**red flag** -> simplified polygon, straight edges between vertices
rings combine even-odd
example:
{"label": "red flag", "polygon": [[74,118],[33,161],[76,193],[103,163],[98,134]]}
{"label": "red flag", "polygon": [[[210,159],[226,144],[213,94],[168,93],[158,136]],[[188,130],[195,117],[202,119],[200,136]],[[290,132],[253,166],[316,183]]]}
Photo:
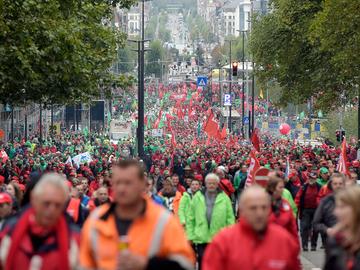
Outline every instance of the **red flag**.
{"label": "red flag", "polygon": [[349,169],[347,167],[347,163],[346,146],[346,138],[344,137],[341,147],[341,153],[340,151],[339,161],[337,167],[337,171],[346,175],[349,175]]}
{"label": "red flag", "polygon": [[225,126],[224,126],[221,133],[221,139],[224,140],[227,136],[227,131]]}
{"label": "red flag", "polygon": [[214,116],[211,110],[210,111],[210,115],[209,115],[207,120],[203,128],[203,129],[207,134],[209,136],[215,137],[217,136],[219,127],[217,123],[214,119]]}
{"label": "red flag", "polygon": [[170,129],[172,137],[171,138],[171,143],[174,148],[176,148],[177,144],[175,135],[173,129],[172,128]]}
{"label": "red flag", "polygon": [[254,129],[254,131],[251,137],[251,140],[252,144],[257,151],[260,152],[260,139],[258,135],[258,129]]}
{"label": "red flag", "polygon": [[146,114],[144,120],[144,125],[147,126],[148,124],[148,117]]}
{"label": "red flag", "polygon": [[250,152],[250,156],[251,160],[250,165],[248,169],[248,175],[246,180],[245,187],[247,187],[251,186],[254,182],[255,176],[255,172],[260,168],[260,164],[256,156],[254,151],[253,150]]}

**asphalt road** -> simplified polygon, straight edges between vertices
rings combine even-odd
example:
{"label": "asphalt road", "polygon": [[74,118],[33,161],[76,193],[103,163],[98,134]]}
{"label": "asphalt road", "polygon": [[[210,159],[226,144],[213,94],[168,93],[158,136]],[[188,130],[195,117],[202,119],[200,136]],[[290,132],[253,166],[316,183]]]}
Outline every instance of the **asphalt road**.
{"label": "asphalt road", "polygon": [[325,255],[324,249],[317,249],[319,250],[315,251],[302,252],[301,256],[301,260],[303,268],[303,270],[318,270],[322,269],[324,263],[324,259]]}

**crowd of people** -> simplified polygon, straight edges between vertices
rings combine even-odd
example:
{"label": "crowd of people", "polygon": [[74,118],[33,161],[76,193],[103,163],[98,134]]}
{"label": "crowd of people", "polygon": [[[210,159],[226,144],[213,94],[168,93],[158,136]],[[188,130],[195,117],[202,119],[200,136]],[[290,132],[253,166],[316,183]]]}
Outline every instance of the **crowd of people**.
{"label": "crowd of people", "polygon": [[[147,98],[147,111],[153,114],[153,120],[148,114],[149,127],[157,129],[162,121],[164,136],[158,137],[146,136],[144,158],[135,157],[134,138],[125,138],[117,143],[111,142],[106,135],[94,132],[87,134],[69,131],[40,142],[37,137],[0,144],[0,266],[5,269],[126,269],[132,270],[155,269],[203,269],[208,270],[231,269],[281,269],[292,270],[301,269],[300,251],[309,252],[325,248],[325,270],[360,270],[360,189],[357,185],[360,163],[357,159],[357,146],[349,144],[346,150],[346,174],[337,169],[341,149],[324,144],[320,146],[302,145],[281,137],[262,136],[260,147],[255,153],[252,143],[232,134],[217,138],[210,138],[203,129],[211,106],[194,91],[183,98],[184,87],[161,88],[155,92],[150,92]],[[253,164],[251,155],[255,155],[260,166],[269,170],[264,185],[249,180]],[[123,105],[117,103],[115,112],[123,116]],[[85,161],[73,159],[87,152]],[[126,100],[126,112],[130,109],[131,100]],[[212,108],[215,117],[218,109]],[[157,95],[163,98],[156,102]]]}

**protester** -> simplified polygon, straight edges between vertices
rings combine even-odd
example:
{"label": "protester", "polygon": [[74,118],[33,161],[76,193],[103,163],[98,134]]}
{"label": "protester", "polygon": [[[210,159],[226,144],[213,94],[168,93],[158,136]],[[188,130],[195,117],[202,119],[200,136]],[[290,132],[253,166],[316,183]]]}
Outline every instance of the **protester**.
{"label": "protester", "polygon": [[178,214],[179,206],[182,195],[181,194],[174,185],[170,176],[168,176],[164,179],[163,184],[163,188],[159,193],[159,194],[162,198],[164,202],[164,205],[168,210],[176,215]]}
{"label": "protester", "polygon": [[9,194],[5,192],[1,192],[0,195],[0,230],[2,230],[4,226],[4,224],[7,218],[13,214],[13,200],[10,194]]}
{"label": "protester", "polygon": [[321,187],[317,182],[317,176],[316,169],[313,169],[308,175],[308,182],[303,185],[297,194],[295,201],[299,210],[300,227],[302,244],[303,251],[308,251],[308,244],[309,238],[311,235],[311,250],[316,251],[317,244],[318,234],[313,228],[313,221],[315,213],[317,206],[317,197]]}
{"label": "protester", "polygon": [[7,221],[3,230],[0,246],[1,254],[1,264],[4,269],[37,269],[41,270],[52,269],[65,269],[63,270],[75,269],[78,265],[78,254],[77,254],[79,239],[78,230],[72,225],[68,223],[64,213],[65,206],[68,199],[68,188],[65,183],[66,180],[60,175],[54,174],[45,174],[36,185],[31,194],[31,206],[25,210],[18,216],[13,217]]}
{"label": "protester", "polygon": [[353,187],[348,187],[344,190],[339,191],[335,196],[336,204],[334,214],[337,220],[337,224],[332,228],[328,229],[328,243],[326,247],[326,256],[324,270],[346,270],[351,269],[355,270],[360,269],[360,212],[359,208],[360,200],[360,187],[355,186]]}
{"label": "protester", "polygon": [[111,201],[108,193],[108,189],[105,187],[100,187],[95,191],[94,198],[90,200],[89,204],[89,208],[91,212],[92,211],[97,207],[102,206],[100,205],[111,203]]}
{"label": "protester", "polygon": [[172,181],[175,188],[176,186],[177,191],[181,193],[182,196],[183,194],[186,190],[183,185],[181,185],[179,177],[179,175],[175,174],[172,175]]}
{"label": "protester", "polygon": [[179,209],[178,214],[180,222],[186,229],[187,235],[188,235],[189,226],[187,224],[187,216],[189,209],[190,211],[191,203],[192,199],[196,193],[200,190],[201,186],[199,180],[195,179],[194,178],[191,182],[190,186],[187,190],[183,195],[180,201]]}
{"label": "protester", "polygon": [[193,197],[186,221],[187,226],[188,238],[191,241],[196,245],[198,266],[201,269],[202,258],[206,247],[211,241],[215,234],[225,227],[234,224],[235,220],[232,205],[230,199],[224,192],[219,189],[219,184],[220,180],[218,175],[211,173],[205,177],[206,190],[197,192]]}
{"label": "protester", "polygon": [[274,176],[269,178],[266,188],[266,190],[269,194],[271,198],[271,214],[269,220],[271,222],[277,224],[281,226],[285,229],[293,236],[298,244],[298,234],[296,222],[295,218],[291,209],[290,204],[286,200],[282,199],[282,195],[284,190],[284,180],[276,176]]}
{"label": "protester", "polygon": [[335,204],[335,197],[337,193],[345,187],[345,176],[338,173],[334,173],[330,178],[328,186],[332,193],[323,198],[320,203],[315,213],[313,221],[314,229],[318,232],[322,233],[325,237],[326,242],[326,237],[328,230],[334,226],[337,222],[336,218],[334,214]]}
{"label": "protester", "polygon": [[240,220],[237,224],[225,229],[215,236],[212,242],[206,250],[203,262],[203,270],[226,270],[241,269],[248,270],[255,269],[268,270],[272,269],[295,270],[301,269],[298,258],[299,254],[299,247],[296,243],[295,239],[283,228],[268,221],[271,210],[271,201],[264,189],[258,186],[254,186],[246,189],[242,194],[239,202],[240,208]]}
{"label": "protester", "polygon": [[86,208],[81,204],[80,195],[78,188],[82,188],[81,184],[76,187],[72,187],[71,182],[66,182],[68,183],[68,187],[71,193],[68,199],[66,210],[66,212],[72,221],[76,224],[81,227],[84,223],[89,214],[89,210]]}
{"label": "protester", "polygon": [[80,266],[84,269],[173,269],[193,269],[194,258],[192,250],[186,239],[184,232],[178,220],[161,207],[157,205],[144,195],[146,184],[143,168],[137,161],[129,160],[123,160],[114,165],[112,171],[112,180],[114,192],[114,202],[110,205],[104,205],[95,210],[86,222],[82,231],[82,240],[80,250]]}
{"label": "protester", "polygon": [[23,193],[18,184],[14,182],[10,182],[7,186],[6,188],[6,192],[10,194],[12,196],[13,200],[13,209],[16,213],[17,212],[20,210],[20,206],[22,202],[23,194]]}
{"label": "protester", "polygon": [[158,196],[154,185],[154,181],[151,177],[147,177],[147,194],[153,201],[159,205],[164,205],[164,201],[162,197]]}

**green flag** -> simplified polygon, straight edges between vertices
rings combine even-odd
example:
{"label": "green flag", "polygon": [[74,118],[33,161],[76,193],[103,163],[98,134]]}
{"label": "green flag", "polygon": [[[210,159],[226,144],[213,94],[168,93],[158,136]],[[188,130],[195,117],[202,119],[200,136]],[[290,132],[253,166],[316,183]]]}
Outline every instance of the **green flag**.
{"label": "green flag", "polygon": [[299,119],[302,120],[303,120],[305,116],[305,112],[303,110],[299,115]]}

